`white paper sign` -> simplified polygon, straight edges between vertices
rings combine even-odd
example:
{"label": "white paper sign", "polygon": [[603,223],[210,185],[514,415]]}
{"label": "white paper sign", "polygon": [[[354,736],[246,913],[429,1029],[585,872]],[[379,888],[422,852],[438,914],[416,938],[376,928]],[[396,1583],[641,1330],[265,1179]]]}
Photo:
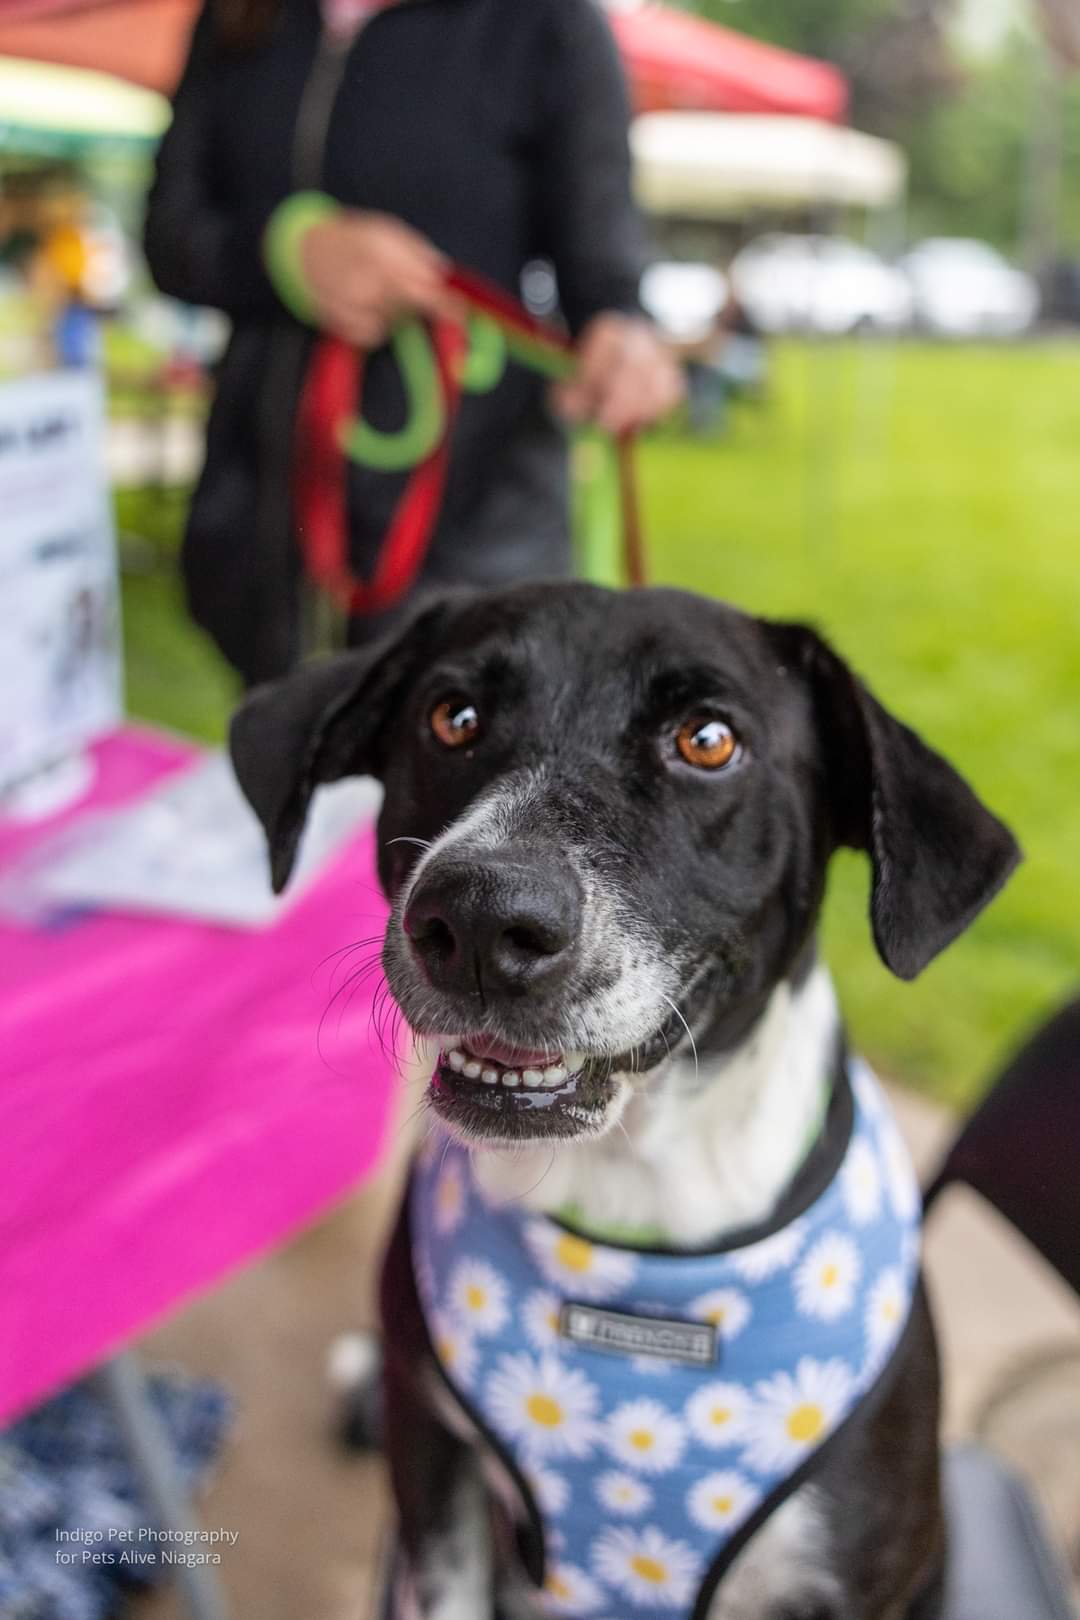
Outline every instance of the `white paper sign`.
{"label": "white paper sign", "polygon": [[132,805],[90,816],[37,847],[30,865],[0,884],[0,911],[30,919],[69,906],[127,912],[161,914],[242,927],[259,927],[273,922],[304,893],[335,851],[377,816],[382,796],[381,786],[370,778],[348,779],[321,787],[316,793],[293,876],[285,896],[275,900],[271,890],[265,836],[237,784],[227,757],[218,751],[173,774]]}
{"label": "white paper sign", "polygon": [[123,708],[115,534],[104,468],[104,404],[101,382],[95,373],[72,371],[34,376],[0,386],[0,793],[117,725]]}

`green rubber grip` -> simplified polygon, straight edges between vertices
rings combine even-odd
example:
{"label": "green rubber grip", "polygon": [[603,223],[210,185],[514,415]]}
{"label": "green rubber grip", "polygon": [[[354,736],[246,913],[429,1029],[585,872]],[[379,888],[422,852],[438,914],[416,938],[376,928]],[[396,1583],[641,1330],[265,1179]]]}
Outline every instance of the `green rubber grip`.
{"label": "green rubber grip", "polygon": [[300,320],[307,324],[318,325],[318,314],[301,268],[300,251],[303,239],[309,229],[340,212],[340,207],[330,196],[314,191],[295,193],[283,201],[270,217],[263,235],[263,258],[270,280],[281,302]]}
{"label": "green rubber grip", "polygon": [[504,373],[507,359],[507,344],[502,332],[494,321],[484,315],[470,314],[468,323],[469,347],[462,374],[462,385],[466,392],[483,393],[489,392],[497,385]]}
{"label": "green rubber grip", "polygon": [[409,407],[409,418],[401,429],[391,432],[381,431],[357,416],[341,424],[338,430],[339,445],[349,457],[362,465],[381,471],[402,471],[426,460],[439,444],[446,427],[445,404],[433,350],[425,325],[417,318],[407,318],[396,325],[391,334],[390,345],[400,370]]}

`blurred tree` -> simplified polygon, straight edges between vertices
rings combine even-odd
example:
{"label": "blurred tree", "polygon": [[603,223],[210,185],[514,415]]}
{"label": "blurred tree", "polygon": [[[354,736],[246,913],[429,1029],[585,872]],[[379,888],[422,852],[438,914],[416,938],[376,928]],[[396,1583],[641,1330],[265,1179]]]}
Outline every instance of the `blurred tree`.
{"label": "blurred tree", "polygon": [[[1014,255],[1028,257],[1039,231],[1029,215],[1033,204],[1031,164],[1045,162],[1045,155],[1032,150],[1032,131],[1040,116],[1036,100],[1046,94],[1045,75],[1040,71],[1041,53],[1033,37],[1018,30],[1010,34],[993,59],[970,64],[960,93],[935,109],[913,131],[907,143],[911,164],[911,225],[914,233],[967,234],[987,238]],[[1074,75],[1060,86],[1061,148],[1061,197],[1042,201],[1054,211],[1054,231],[1060,251],[1075,255],[1080,248],[1080,80]]]}
{"label": "blurred tree", "polygon": [[907,0],[903,5],[889,4],[879,6],[879,14],[852,35],[838,60],[851,81],[853,117],[858,126],[904,141],[929,110],[955,94],[961,84],[949,38],[951,0]]}
{"label": "blurred tree", "polygon": [[1038,0],[1038,6],[1049,41],[1063,61],[1075,69],[1080,69],[1080,11],[1073,0]]}
{"label": "blurred tree", "polygon": [[1031,110],[1031,72],[1027,42],[1013,38],[996,58],[973,66],[959,95],[933,110],[909,138],[911,221],[914,234],[968,234],[984,237],[1012,251],[1020,238],[1029,117]]}
{"label": "blurred tree", "polygon": [[954,0],[795,0],[682,0],[683,7],[750,35],[834,62],[847,74],[852,86],[852,117],[860,127],[903,140],[927,108],[958,87],[947,34]]}
{"label": "blurred tree", "polygon": [[[1039,20],[1068,60],[1073,46],[1080,52],[1080,7],[1075,0],[1042,0],[1027,13],[1027,23],[1006,32],[990,55],[966,56],[958,30],[956,0],[679,0],[683,7],[742,32],[837,63],[852,84],[852,120],[857,126],[898,140],[911,156],[910,231],[913,238],[927,233],[984,237],[1015,255],[1032,242],[1032,166],[1041,160],[1032,145],[1032,125],[1038,123],[1044,83],[1033,28]],[[1080,74],[1072,74],[1061,87],[1061,198],[1053,230],[1063,252],[1080,253]]]}
{"label": "blurred tree", "polygon": [[679,0],[683,7],[739,31],[798,51],[836,61],[839,47],[869,26],[879,21],[894,9],[895,0],[800,0],[796,5],[790,0]]}

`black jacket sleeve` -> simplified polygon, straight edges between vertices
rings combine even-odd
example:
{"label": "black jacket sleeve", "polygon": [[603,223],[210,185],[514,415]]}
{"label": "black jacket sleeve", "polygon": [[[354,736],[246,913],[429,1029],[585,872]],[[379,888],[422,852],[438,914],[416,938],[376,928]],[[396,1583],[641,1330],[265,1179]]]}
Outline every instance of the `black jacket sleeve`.
{"label": "black jacket sleeve", "polygon": [[632,197],[628,139],[629,105],[625,79],[610,28],[595,0],[549,0],[551,39],[546,64],[539,179],[544,249],[555,265],[563,311],[574,334],[595,315],[603,310],[638,311],[638,284],[646,260],[644,227]]}
{"label": "black jacket sleeve", "polygon": [[153,278],[162,292],[190,303],[215,307],[235,316],[274,312],[280,309],[262,264],[260,233],[249,219],[240,219],[215,193],[215,124],[212,95],[217,52],[211,15],[212,0],[206,0],[193,34],[187,64],[174,98],[173,120],[160,145],[148,201],[143,245]]}

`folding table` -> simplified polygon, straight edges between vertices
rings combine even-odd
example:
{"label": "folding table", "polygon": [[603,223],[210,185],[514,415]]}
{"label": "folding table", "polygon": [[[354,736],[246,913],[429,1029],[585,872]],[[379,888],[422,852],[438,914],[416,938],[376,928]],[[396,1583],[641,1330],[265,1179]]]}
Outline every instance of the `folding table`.
{"label": "folding table", "polygon": [[[306,893],[270,927],[244,930],[173,918],[67,911],[40,928],[0,922],[0,1421],[9,1421],[75,1378],[97,1369],[152,1507],[168,1527],[186,1528],[191,1520],[134,1360],[124,1347],[164,1314],[309,1222],[375,1166],[388,1121],[393,1066],[371,1030],[372,1001],[381,981],[377,970],[347,986],[327,1012],[351,942],[381,933],[386,911],[374,877],[373,829],[368,828],[339,850]],[[0,873],[59,827],[93,811],[128,803],[197,756],[190,743],[127,727],[93,748],[94,783],[82,803],[32,826],[0,818]],[[191,1612],[202,1620],[220,1620],[224,1604],[207,1567],[180,1568]]]}

